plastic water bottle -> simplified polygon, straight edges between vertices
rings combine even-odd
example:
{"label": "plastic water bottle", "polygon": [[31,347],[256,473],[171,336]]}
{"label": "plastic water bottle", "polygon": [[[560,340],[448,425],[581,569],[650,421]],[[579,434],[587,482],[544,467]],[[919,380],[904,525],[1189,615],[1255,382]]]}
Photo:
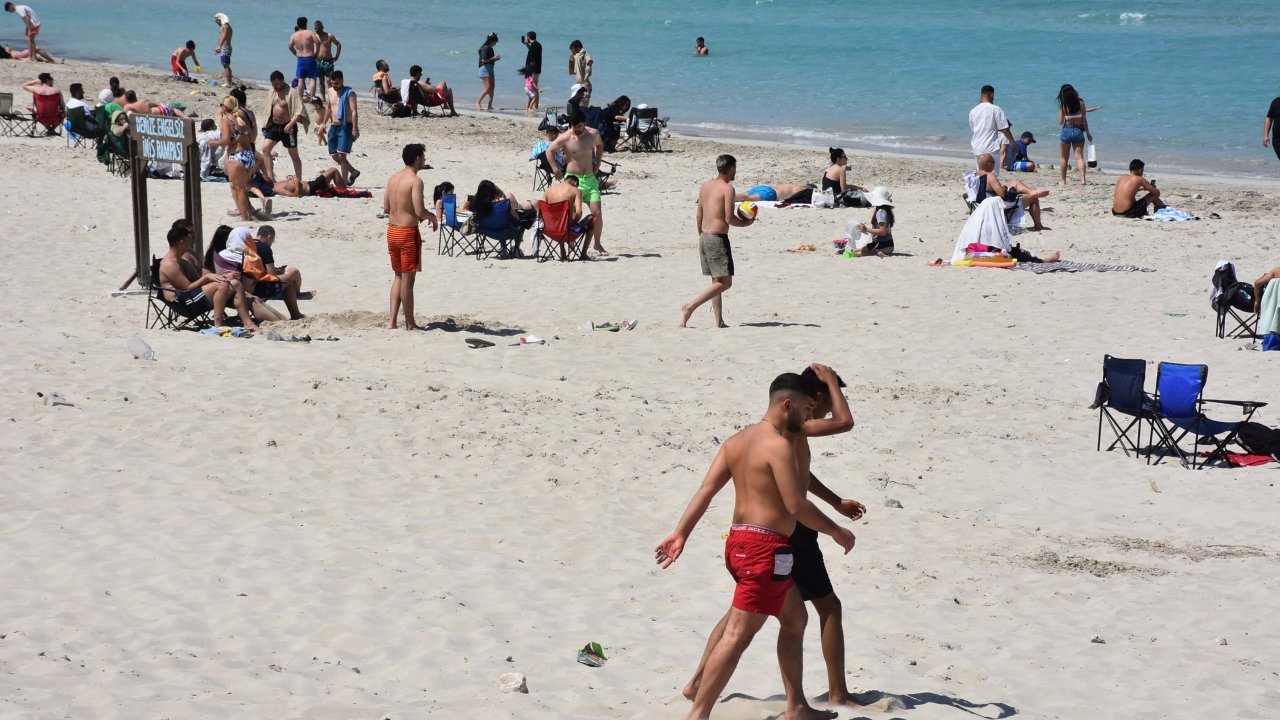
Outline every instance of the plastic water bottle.
{"label": "plastic water bottle", "polygon": [[136,336],[129,339],[126,344],[127,348],[136,359],[149,360],[155,360],[155,353],[147,342]]}

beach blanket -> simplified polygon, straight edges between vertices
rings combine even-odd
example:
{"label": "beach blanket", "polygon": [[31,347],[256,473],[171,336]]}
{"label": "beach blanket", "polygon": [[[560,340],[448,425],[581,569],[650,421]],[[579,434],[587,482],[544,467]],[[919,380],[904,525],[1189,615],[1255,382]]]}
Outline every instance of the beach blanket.
{"label": "beach blanket", "polygon": [[996,197],[988,197],[972,213],[958,236],[953,253],[952,261],[962,260],[966,258],[966,251],[970,244],[978,244],[1001,248],[1007,254],[1012,248],[1009,226],[1005,219],[1003,201]]}
{"label": "beach blanket", "polygon": [[330,186],[326,188],[318,189],[314,194],[315,197],[328,198],[340,197],[341,198],[368,198],[373,196],[371,191],[365,190],[343,189]]}
{"label": "beach blanket", "polygon": [[1199,220],[1200,218],[1189,214],[1172,207],[1166,207],[1158,210],[1150,217],[1144,219],[1149,221],[1160,222],[1175,222],[1193,220]]}
{"label": "beach blanket", "polygon": [[1049,263],[1020,263],[1009,269],[1027,271],[1038,274],[1061,272],[1154,272],[1154,269],[1131,265],[1112,265],[1093,263],[1081,263],[1064,261]]}

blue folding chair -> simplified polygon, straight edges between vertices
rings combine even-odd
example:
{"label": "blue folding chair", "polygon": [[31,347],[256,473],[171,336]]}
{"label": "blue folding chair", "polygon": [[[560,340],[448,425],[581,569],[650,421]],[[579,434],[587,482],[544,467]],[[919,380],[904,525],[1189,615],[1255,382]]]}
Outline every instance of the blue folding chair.
{"label": "blue folding chair", "polygon": [[[493,204],[490,213],[477,224],[476,243],[476,258],[481,259],[497,254],[500,258],[514,257],[512,250],[518,250],[524,231],[511,216],[511,200],[505,199]],[[509,247],[510,242],[515,247]]]}
{"label": "blue folding chair", "polygon": [[[1094,403],[1090,408],[1099,410],[1097,450],[1101,451],[1101,440],[1105,418],[1116,438],[1106,449],[1111,452],[1118,444],[1127,457],[1131,449],[1137,457],[1142,455],[1142,430],[1144,420],[1152,427],[1152,436],[1148,448],[1148,456],[1154,439],[1155,404],[1152,396],[1144,391],[1146,361],[1141,359],[1123,359],[1104,355],[1103,380],[1098,385]],[[1130,436],[1130,432],[1136,430],[1136,436]]]}
{"label": "blue folding chair", "polygon": [[[1228,444],[1234,441],[1241,426],[1250,420],[1256,409],[1266,406],[1266,402],[1209,400],[1202,397],[1204,387],[1207,381],[1208,367],[1204,365],[1193,365],[1162,362],[1158,365],[1155,401],[1156,416],[1153,428],[1159,435],[1156,447],[1162,451],[1160,458],[1153,463],[1158,464],[1166,451],[1176,455],[1184,466],[1196,469],[1207,463],[1223,458]],[[1204,415],[1204,405],[1207,403],[1239,407],[1244,416],[1242,420],[1232,422],[1213,420]],[[1190,454],[1182,448],[1182,441],[1190,434],[1194,441]],[[1202,461],[1199,456],[1201,446],[1213,449]]]}
{"label": "blue folding chair", "polygon": [[462,223],[458,220],[457,211],[456,194],[443,194],[441,199],[444,218],[440,225],[438,239],[438,255],[452,256],[456,254],[466,255],[477,252],[477,244],[475,238],[467,235],[462,231]]}

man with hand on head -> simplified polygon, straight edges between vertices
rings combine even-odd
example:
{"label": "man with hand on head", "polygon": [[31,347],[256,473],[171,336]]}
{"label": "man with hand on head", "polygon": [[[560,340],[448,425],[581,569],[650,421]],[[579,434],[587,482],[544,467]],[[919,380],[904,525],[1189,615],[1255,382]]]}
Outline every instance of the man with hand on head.
{"label": "man with hand on head", "polygon": [[735,492],[733,519],[725,545],[725,563],[737,586],[719,638],[709,641],[701,674],[684,692],[693,704],[687,720],[707,719],[748,645],[770,616],[777,617],[780,623],[777,653],[787,700],[786,716],[792,720],[813,720],[836,717],[834,712],[819,712],[810,707],[802,689],[803,666],[802,645],[806,616],[801,598],[793,583],[793,554],[789,539],[799,520],[832,537],[848,552],[854,548],[855,535],[826,516],[806,498],[807,479],[801,479],[794,444],[815,404],[811,389],[798,374],[786,373],[777,377],[769,387],[769,406],[762,420],[726,440],[672,533],[661,541],[655,551],[656,562],[666,569],[681,556],[686,541],[718,492],[732,479]]}

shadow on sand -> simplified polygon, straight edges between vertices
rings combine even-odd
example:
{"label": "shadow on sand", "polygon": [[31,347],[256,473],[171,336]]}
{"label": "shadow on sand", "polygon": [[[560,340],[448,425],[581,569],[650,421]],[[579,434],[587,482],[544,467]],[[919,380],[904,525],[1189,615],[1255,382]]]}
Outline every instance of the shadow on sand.
{"label": "shadow on sand", "polygon": [[[1007,704],[998,702],[976,703],[960,698],[932,692],[897,694],[879,691],[868,691],[853,695],[856,701],[875,713],[875,718],[882,719],[888,713],[911,710],[932,705],[955,708],[974,716],[991,720],[998,720],[1019,714],[1017,709]],[[786,695],[777,695],[765,698],[758,698],[740,693],[735,693],[722,698],[721,703],[736,699],[764,702],[786,702]],[[846,720],[873,720],[870,716],[859,714],[857,708],[848,708],[855,713]],[[829,697],[826,693],[815,698],[818,703],[825,703]],[[785,714],[779,714],[769,720],[781,720]],[[901,720],[899,715],[890,715],[890,720]]]}

